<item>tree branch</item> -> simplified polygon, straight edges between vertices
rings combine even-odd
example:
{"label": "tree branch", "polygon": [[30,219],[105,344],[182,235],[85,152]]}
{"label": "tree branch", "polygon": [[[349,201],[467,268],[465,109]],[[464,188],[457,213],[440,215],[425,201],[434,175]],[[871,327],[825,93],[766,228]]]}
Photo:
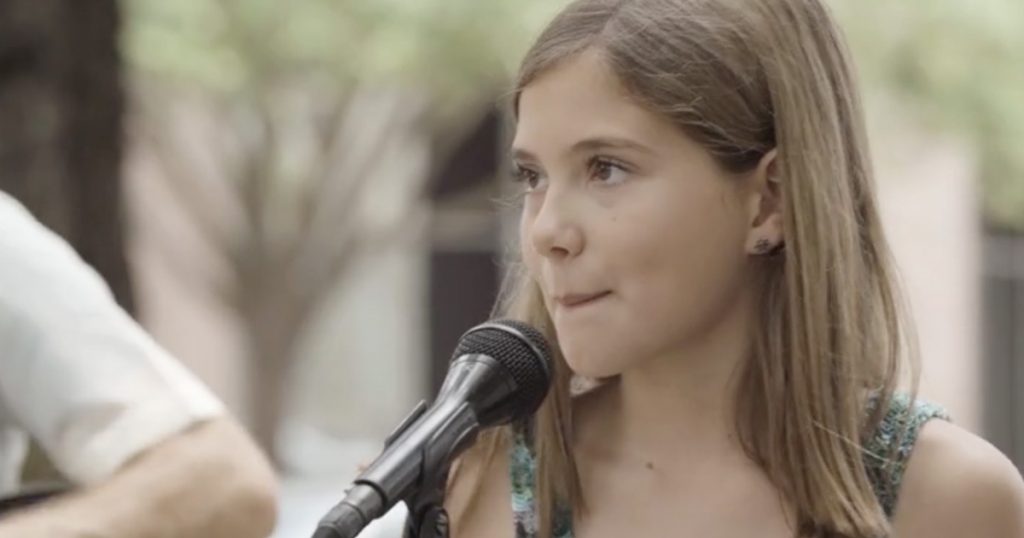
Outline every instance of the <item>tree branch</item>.
{"label": "tree branch", "polygon": [[218,199],[230,198],[233,194],[222,192],[219,197],[215,192],[215,181],[202,181],[202,175],[188,157],[189,153],[181,148],[173,136],[168,133],[166,129],[154,127],[161,121],[148,115],[134,121],[131,128],[136,139],[143,142],[141,149],[152,156],[163,172],[158,174],[182,208],[188,213],[201,235],[214,250],[230,260],[230,254],[235,247],[233,235],[223,216],[229,213],[223,207],[217,208],[214,201]]}
{"label": "tree branch", "polygon": [[375,180],[382,181],[381,171],[387,172],[388,159],[407,159],[422,170],[408,173],[410,200],[418,199],[428,176],[428,163],[417,166],[415,161],[416,155],[397,155],[405,148],[415,144],[409,137],[415,137],[415,122],[421,115],[424,104],[404,98],[401,94],[384,95],[364,89],[348,103],[346,120],[340,124],[333,156],[325,169],[324,187],[320,191],[320,203],[316,205],[305,237],[296,257],[293,271],[296,281],[307,282],[315,289],[320,285],[313,283],[329,281],[335,265],[343,262],[345,256],[354,248],[351,243],[359,241],[364,234],[374,232],[362,228],[360,210],[367,203],[366,192]]}

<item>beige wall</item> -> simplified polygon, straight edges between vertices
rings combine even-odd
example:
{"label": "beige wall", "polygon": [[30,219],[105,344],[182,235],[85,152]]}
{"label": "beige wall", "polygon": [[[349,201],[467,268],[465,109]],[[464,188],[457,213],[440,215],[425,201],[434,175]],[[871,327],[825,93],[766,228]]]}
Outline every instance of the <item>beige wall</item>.
{"label": "beige wall", "polygon": [[873,117],[873,145],[877,164],[880,202],[884,222],[916,320],[922,358],[922,396],[942,404],[949,409],[958,423],[975,432],[982,430],[982,350],[980,338],[981,233],[977,197],[977,170],[967,145],[900,118],[899,108],[892,108],[886,118]]}

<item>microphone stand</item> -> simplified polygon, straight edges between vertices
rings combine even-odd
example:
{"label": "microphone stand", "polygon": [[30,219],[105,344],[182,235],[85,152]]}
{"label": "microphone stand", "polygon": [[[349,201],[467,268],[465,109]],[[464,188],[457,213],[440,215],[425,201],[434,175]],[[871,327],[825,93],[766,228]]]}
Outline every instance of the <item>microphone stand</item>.
{"label": "microphone stand", "polygon": [[403,538],[449,538],[449,517],[444,505],[448,476],[450,465],[432,466],[424,466],[429,469],[438,469],[406,502],[409,512],[404,531]]}
{"label": "microphone stand", "polygon": [[[405,499],[409,514],[406,523],[403,538],[449,538],[449,516],[444,506],[448,480],[452,463],[451,453],[456,447],[451,445],[447,446],[429,445],[424,449],[422,469],[430,470],[414,493]],[[473,428],[467,437],[460,439],[456,445],[469,441],[476,437],[477,429]],[[414,413],[414,417],[422,414],[425,407],[422,402]]]}
{"label": "microphone stand", "polygon": [[[421,479],[414,489],[398,500],[405,502],[408,508],[409,516],[406,521],[403,538],[449,538],[449,516],[444,507],[448,478],[454,454],[458,453],[475,439],[479,429],[472,414],[462,413],[448,419],[445,423],[421,448],[420,465]],[[321,521],[313,538],[352,538],[358,535],[369,522],[365,509],[375,512],[380,510],[381,495],[377,486],[370,483],[362,484],[358,484],[348,491],[345,499],[329,512]],[[389,447],[399,439],[403,433],[429,410],[424,400],[414,410],[385,441],[385,447]],[[459,421],[471,421],[471,428],[458,428]],[[464,402],[459,408],[468,408]]]}

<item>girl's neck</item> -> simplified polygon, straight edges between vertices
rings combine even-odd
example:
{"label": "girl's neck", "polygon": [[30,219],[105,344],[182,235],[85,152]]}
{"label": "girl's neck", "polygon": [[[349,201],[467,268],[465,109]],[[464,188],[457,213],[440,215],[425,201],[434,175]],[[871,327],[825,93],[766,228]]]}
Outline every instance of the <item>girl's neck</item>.
{"label": "girl's neck", "polygon": [[[739,304],[716,325],[672,352],[649,360],[583,398],[578,431],[584,444],[602,447],[601,451],[612,457],[647,458],[654,460],[668,460],[712,455],[724,451],[735,452],[739,447],[735,433],[734,406],[739,370],[750,353],[752,308],[747,304]],[[588,438],[600,444],[588,443]]]}

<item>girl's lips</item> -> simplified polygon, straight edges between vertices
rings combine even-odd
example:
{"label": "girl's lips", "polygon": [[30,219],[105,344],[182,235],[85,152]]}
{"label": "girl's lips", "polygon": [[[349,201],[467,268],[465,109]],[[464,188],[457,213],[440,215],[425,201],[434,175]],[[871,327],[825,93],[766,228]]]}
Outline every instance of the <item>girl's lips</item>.
{"label": "girl's lips", "polygon": [[556,297],[556,302],[560,305],[567,308],[573,308],[589,304],[610,294],[610,291],[602,291],[602,292],[583,294],[567,294]]}

